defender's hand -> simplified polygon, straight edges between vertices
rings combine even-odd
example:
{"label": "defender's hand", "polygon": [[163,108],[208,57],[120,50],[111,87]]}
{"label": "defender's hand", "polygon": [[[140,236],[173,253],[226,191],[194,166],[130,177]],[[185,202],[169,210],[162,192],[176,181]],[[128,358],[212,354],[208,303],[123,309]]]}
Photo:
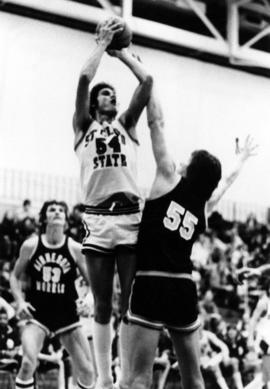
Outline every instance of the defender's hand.
{"label": "defender's hand", "polygon": [[250,137],[252,136],[248,135],[245,140],[243,148],[240,149],[240,156],[243,161],[245,161],[249,158],[253,156],[257,155],[257,151],[258,145],[254,143],[254,140]]}

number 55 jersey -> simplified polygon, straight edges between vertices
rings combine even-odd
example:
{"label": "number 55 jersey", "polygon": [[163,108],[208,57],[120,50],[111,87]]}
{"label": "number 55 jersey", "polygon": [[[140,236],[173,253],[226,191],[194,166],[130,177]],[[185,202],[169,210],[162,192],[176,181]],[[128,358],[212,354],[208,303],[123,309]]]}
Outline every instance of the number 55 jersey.
{"label": "number 55 jersey", "polygon": [[192,273],[192,264],[190,257],[193,244],[199,234],[205,230],[206,223],[205,214],[205,202],[196,196],[185,177],[181,177],[180,181],[172,191],[156,199],[146,201],[139,232],[137,247],[137,269],[140,274],[149,272],[156,276],[158,272],[175,274],[180,273]]}
{"label": "number 55 jersey", "polygon": [[195,331],[200,325],[197,307],[197,295],[196,286],[192,278],[192,264],[190,258],[192,246],[199,233],[205,229],[205,202],[196,196],[186,179],[183,176],[173,190],[159,198],[147,201],[143,212],[142,221],[140,226],[137,247],[137,262],[136,275],[132,289],[127,317],[131,323],[153,329],[160,330],[164,327],[171,330],[185,333]]}
{"label": "number 55 jersey", "polygon": [[78,142],[75,148],[80,164],[80,171],[83,201],[85,205],[95,206],[101,203],[115,193],[121,192],[128,194],[132,197],[140,198],[140,195],[137,184],[137,153],[138,141],[130,136],[118,120],[114,120],[111,124],[106,121],[101,124],[94,120],[87,131]]}

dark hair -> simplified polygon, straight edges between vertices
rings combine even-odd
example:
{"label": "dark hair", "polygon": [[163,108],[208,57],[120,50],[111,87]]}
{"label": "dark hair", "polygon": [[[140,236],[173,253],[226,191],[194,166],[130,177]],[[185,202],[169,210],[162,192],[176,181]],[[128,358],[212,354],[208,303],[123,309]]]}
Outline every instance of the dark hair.
{"label": "dark hair", "polygon": [[205,150],[197,150],[192,153],[190,162],[187,167],[186,173],[186,177],[188,181],[192,187],[196,195],[197,195],[205,201],[206,201],[210,198],[212,193],[217,186],[221,178],[222,170],[220,161],[214,156]]}
{"label": "dark hair", "polygon": [[8,316],[8,313],[5,307],[1,307],[0,310],[0,315],[5,314]]}
{"label": "dark hair", "polygon": [[76,211],[78,211],[82,213],[84,212],[85,208],[84,204],[80,203],[76,204],[73,208],[73,212]]}
{"label": "dark hair", "polygon": [[41,208],[39,215],[40,231],[41,232],[45,232],[47,223],[46,218],[46,213],[49,206],[54,205],[52,204],[58,205],[63,207],[65,212],[66,220],[68,223],[68,208],[67,204],[64,201],[50,200],[45,202],[44,203]]}
{"label": "dark hair", "polygon": [[31,201],[29,199],[25,199],[23,202],[23,206],[31,205]]}
{"label": "dark hair", "polygon": [[94,119],[95,117],[97,105],[97,100],[98,94],[101,89],[107,88],[111,89],[114,93],[116,93],[115,88],[111,85],[105,82],[100,82],[93,87],[90,92],[90,99],[89,97],[90,102],[90,106],[89,110],[90,114]]}

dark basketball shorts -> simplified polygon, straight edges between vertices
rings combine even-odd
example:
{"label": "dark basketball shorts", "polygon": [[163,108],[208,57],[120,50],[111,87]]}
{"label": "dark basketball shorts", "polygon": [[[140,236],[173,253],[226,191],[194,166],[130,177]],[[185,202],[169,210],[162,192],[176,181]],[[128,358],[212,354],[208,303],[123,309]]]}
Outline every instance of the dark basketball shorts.
{"label": "dark basketball shorts", "polygon": [[198,306],[196,286],[190,274],[180,274],[164,273],[160,276],[160,272],[146,272],[147,275],[142,272],[137,272],[133,285],[130,300],[128,314],[128,320],[132,323],[153,329],[160,330],[164,327],[170,330],[182,332],[191,332],[199,328],[200,324],[198,316]]}
{"label": "dark basketball shorts", "polygon": [[33,323],[37,325],[42,328],[45,332],[47,336],[53,336],[61,334],[66,332],[74,328],[81,326],[76,310],[76,306],[71,303],[71,306],[63,305],[60,309],[56,307],[53,307],[49,305],[46,307],[38,307],[34,305],[36,311],[32,313],[33,319],[28,320],[27,323]]}

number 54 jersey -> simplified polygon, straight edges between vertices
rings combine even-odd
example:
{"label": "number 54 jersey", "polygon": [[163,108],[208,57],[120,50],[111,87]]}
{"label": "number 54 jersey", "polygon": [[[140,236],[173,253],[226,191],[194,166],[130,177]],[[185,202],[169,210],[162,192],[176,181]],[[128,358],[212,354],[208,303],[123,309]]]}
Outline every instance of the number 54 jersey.
{"label": "number 54 jersey", "polygon": [[106,121],[101,124],[94,120],[91,124],[87,132],[84,134],[75,147],[75,151],[78,157],[80,164],[80,172],[83,201],[85,205],[95,206],[102,202],[115,193],[122,192],[128,194],[132,197],[141,198],[137,184],[137,155],[138,141],[132,138],[117,119],[110,123]]}
{"label": "number 54 jersey", "polygon": [[203,232],[206,226],[205,209],[205,201],[197,197],[185,177],[181,177],[180,181],[172,191],[156,199],[146,201],[139,232],[137,247],[137,275],[161,275],[167,273],[192,273],[192,263],[190,257],[193,244],[199,233]]}

